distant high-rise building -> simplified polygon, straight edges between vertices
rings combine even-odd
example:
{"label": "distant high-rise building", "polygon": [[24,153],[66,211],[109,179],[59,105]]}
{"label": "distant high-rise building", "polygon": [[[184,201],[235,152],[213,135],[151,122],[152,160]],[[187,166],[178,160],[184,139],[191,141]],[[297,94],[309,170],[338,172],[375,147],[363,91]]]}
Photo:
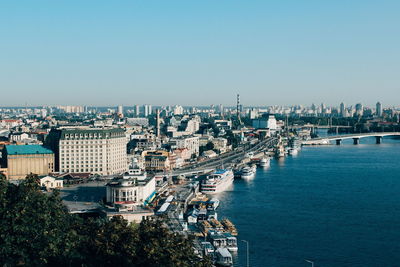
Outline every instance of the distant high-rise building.
{"label": "distant high-rise building", "polygon": [[378,117],[382,117],[382,106],[380,102],[377,102],[376,105],[376,116]]}
{"label": "distant high-rise building", "polygon": [[135,116],[138,117],[140,116],[140,109],[139,105],[135,105]]}
{"label": "distant high-rise building", "polygon": [[152,106],[150,105],[143,105],[143,108],[144,112],[143,112],[145,117],[146,117],[152,114]]}
{"label": "distant high-rise building", "polygon": [[218,111],[222,116],[224,112],[224,108],[222,104],[219,104],[218,109]]}
{"label": "distant high-rise building", "polygon": [[120,105],[118,107],[118,113],[122,115],[123,115],[123,107],[124,106]]}
{"label": "distant high-rise building", "polygon": [[320,110],[321,108],[320,112],[321,114],[325,114],[326,112],[326,105],[323,103],[321,103]]}
{"label": "distant high-rise building", "polygon": [[347,114],[345,104],[342,102],[340,105],[340,116],[343,117],[347,117]]}
{"label": "distant high-rise building", "polygon": [[315,112],[316,111],[316,107],[314,103],[311,105],[311,110]]}
{"label": "distant high-rise building", "polygon": [[356,111],[356,115],[359,116],[363,116],[364,108],[362,104],[360,103],[358,103],[358,105],[357,103],[355,107]]}

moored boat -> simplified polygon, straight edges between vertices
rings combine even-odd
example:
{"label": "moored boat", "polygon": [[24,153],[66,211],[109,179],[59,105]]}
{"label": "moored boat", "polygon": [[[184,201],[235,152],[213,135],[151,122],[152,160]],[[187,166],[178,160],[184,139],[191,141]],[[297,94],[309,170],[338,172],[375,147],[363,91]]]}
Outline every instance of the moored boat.
{"label": "moored boat", "polygon": [[265,157],[261,158],[259,165],[261,167],[268,167],[270,165],[270,161],[269,157]]}
{"label": "moored boat", "polygon": [[298,153],[298,149],[296,148],[291,148],[288,150],[288,154],[294,156],[292,155],[297,155]]}
{"label": "moored boat", "polygon": [[233,183],[234,177],[232,170],[226,169],[219,169],[214,172],[206,177],[206,179],[201,182],[201,192],[207,194],[214,194],[219,193],[224,191]]}
{"label": "moored boat", "polygon": [[244,179],[249,179],[254,177],[255,175],[256,170],[255,165],[251,166],[248,166],[244,167],[241,171],[241,178]]}

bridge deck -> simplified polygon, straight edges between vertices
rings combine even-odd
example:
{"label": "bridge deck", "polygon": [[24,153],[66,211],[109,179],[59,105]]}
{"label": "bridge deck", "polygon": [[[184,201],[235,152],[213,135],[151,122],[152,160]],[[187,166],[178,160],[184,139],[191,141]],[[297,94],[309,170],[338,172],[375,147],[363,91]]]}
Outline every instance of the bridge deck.
{"label": "bridge deck", "polygon": [[343,135],[329,136],[320,138],[316,138],[304,141],[302,144],[306,145],[319,144],[326,144],[330,142],[331,141],[339,140],[352,139],[357,139],[369,137],[375,137],[396,136],[400,136],[400,132],[373,132],[375,133],[370,133],[350,134]]}

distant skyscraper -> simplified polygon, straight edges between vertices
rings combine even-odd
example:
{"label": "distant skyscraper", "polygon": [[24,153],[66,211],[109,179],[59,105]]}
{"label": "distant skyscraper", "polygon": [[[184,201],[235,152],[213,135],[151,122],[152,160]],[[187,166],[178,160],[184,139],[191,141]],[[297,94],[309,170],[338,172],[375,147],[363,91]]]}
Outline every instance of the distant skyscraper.
{"label": "distant skyscraper", "polygon": [[316,107],[314,103],[311,105],[311,110],[315,112],[316,111]]}
{"label": "distant skyscraper", "polygon": [[340,116],[343,117],[347,117],[345,104],[342,102],[340,105]]}
{"label": "distant skyscraper", "polygon": [[326,113],[326,105],[323,103],[321,103],[321,107],[319,108],[321,108],[321,112],[319,113],[324,114]]}
{"label": "distant skyscraper", "polygon": [[140,109],[139,105],[135,105],[135,116],[138,117],[140,116]]}
{"label": "distant skyscraper", "polygon": [[359,116],[363,116],[363,113],[364,109],[362,104],[361,103],[357,103],[355,109],[356,107],[356,115]]}
{"label": "distant skyscraper", "polygon": [[152,114],[152,106],[150,105],[143,105],[144,115],[146,117]]}
{"label": "distant skyscraper", "polygon": [[376,116],[378,117],[382,117],[382,106],[380,102],[377,102],[376,105]]}
{"label": "distant skyscraper", "polygon": [[124,106],[120,105],[118,107],[118,113],[122,115],[123,113],[123,107]]}
{"label": "distant skyscraper", "polygon": [[224,108],[222,104],[219,104],[218,109],[218,111],[222,116],[224,112]]}

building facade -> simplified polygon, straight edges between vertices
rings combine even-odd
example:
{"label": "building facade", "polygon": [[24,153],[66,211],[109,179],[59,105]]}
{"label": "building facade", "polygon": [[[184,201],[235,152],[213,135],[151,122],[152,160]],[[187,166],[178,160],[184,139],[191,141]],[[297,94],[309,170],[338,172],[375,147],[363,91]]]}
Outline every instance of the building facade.
{"label": "building facade", "polygon": [[108,183],[106,187],[107,192],[106,199],[107,203],[113,204],[130,206],[141,205],[145,205],[152,200],[155,194],[156,185],[154,176],[143,180],[135,179],[116,179]]}
{"label": "building facade", "polygon": [[47,175],[54,171],[55,154],[51,150],[44,147],[40,145],[6,145],[3,150],[2,154],[2,158],[3,164],[7,170],[7,177],[12,180],[19,179],[24,179],[27,175],[31,173],[36,174],[40,176]]}
{"label": "building facade", "polygon": [[127,151],[126,153],[127,139],[124,130],[119,128],[99,129],[101,128],[88,128],[84,129],[66,129],[52,130],[49,135],[49,139],[45,142],[52,146],[56,154],[58,154],[57,160],[58,162],[57,170],[62,173],[68,172],[73,173],[90,173],[102,175],[111,175],[123,173],[127,170]]}
{"label": "building facade", "polygon": [[154,172],[159,172],[171,170],[170,169],[169,153],[166,151],[160,150],[156,150],[158,151],[145,151],[141,154],[144,159],[145,170],[147,171]]}
{"label": "building facade", "polygon": [[199,138],[198,136],[184,136],[176,138],[175,138],[171,140],[173,144],[175,144],[177,149],[187,148],[191,156],[192,155],[198,156],[199,154],[199,147],[200,143]]}

